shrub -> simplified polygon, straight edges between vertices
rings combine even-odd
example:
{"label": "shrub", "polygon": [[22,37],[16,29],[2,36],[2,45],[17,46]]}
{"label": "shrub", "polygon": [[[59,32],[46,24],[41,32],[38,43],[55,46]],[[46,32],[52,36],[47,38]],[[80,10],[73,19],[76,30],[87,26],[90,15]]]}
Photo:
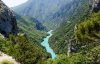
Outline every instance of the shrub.
{"label": "shrub", "polygon": [[79,24],[75,30],[75,35],[77,40],[81,42],[99,42],[100,38],[100,12],[96,13],[94,13],[90,18]]}

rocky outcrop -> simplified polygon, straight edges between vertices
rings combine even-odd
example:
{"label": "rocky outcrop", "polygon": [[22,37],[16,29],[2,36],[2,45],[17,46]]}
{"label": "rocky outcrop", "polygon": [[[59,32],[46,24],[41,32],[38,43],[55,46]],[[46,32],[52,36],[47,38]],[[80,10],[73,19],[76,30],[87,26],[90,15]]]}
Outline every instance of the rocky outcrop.
{"label": "rocky outcrop", "polygon": [[96,0],[95,4],[94,11],[99,11],[100,9],[100,0]]}
{"label": "rocky outcrop", "polygon": [[0,33],[4,35],[6,37],[8,37],[9,34],[16,34],[17,32],[17,25],[15,16],[13,12],[14,11],[12,11],[0,0]]}
{"label": "rocky outcrop", "polygon": [[93,12],[94,10],[95,12],[100,10],[100,0],[89,0],[89,3]]}

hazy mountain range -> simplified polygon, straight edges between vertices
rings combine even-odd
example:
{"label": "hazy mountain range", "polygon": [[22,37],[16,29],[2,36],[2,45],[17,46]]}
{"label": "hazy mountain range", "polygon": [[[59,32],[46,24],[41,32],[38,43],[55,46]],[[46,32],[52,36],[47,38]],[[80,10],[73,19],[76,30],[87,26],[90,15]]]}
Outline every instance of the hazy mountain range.
{"label": "hazy mountain range", "polygon": [[16,7],[12,8],[16,13],[22,16],[28,16],[32,17],[36,19],[40,22],[44,24],[46,26],[50,28],[53,28],[49,26],[53,25],[51,26],[55,27],[53,26],[58,27],[60,23],[61,23],[64,18],[65,17],[62,17],[64,13],[65,15],[65,12],[68,13],[65,11],[69,10],[70,6],[72,10],[73,7],[71,7],[72,2],[74,1],[74,2],[78,0],[28,0],[27,2],[23,4]]}

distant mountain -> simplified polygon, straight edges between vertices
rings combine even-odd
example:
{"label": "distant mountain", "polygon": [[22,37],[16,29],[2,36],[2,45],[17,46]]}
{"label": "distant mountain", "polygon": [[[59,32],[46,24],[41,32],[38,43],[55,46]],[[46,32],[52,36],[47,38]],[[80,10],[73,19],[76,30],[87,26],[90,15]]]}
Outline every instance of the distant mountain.
{"label": "distant mountain", "polygon": [[[60,27],[60,26],[64,21],[68,20],[71,15],[73,15],[73,14],[75,10],[79,4],[80,0],[72,0],[71,2],[66,4],[62,7],[55,13],[52,15],[50,15],[44,23],[45,26],[47,26],[47,28],[52,29],[54,29],[54,26],[56,28]],[[69,22],[70,22],[70,21],[69,20]]]}
{"label": "distant mountain", "polygon": [[40,22],[42,23],[49,28],[53,28],[51,27],[49,26],[53,26],[54,29],[54,27],[58,27],[59,25],[62,21],[59,21],[65,19],[61,16],[64,15],[67,10],[71,11],[69,9],[69,8],[71,5],[69,4],[72,4],[73,0],[30,0],[25,3],[16,7],[12,8],[16,13],[22,16],[28,16],[32,17],[36,19]]}

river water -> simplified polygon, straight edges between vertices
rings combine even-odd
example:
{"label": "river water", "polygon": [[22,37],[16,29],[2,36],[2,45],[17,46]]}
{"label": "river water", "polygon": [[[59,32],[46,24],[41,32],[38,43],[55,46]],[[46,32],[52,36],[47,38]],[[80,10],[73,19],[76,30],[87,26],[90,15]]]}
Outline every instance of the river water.
{"label": "river water", "polygon": [[49,42],[48,42],[50,37],[53,35],[52,32],[53,30],[48,31],[50,32],[46,32],[50,35],[43,39],[45,40],[40,44],[45,47],[47,52],[51,54],[52,59],[55,59],[56,57],[56,55],[52,48],[50,47]]}

